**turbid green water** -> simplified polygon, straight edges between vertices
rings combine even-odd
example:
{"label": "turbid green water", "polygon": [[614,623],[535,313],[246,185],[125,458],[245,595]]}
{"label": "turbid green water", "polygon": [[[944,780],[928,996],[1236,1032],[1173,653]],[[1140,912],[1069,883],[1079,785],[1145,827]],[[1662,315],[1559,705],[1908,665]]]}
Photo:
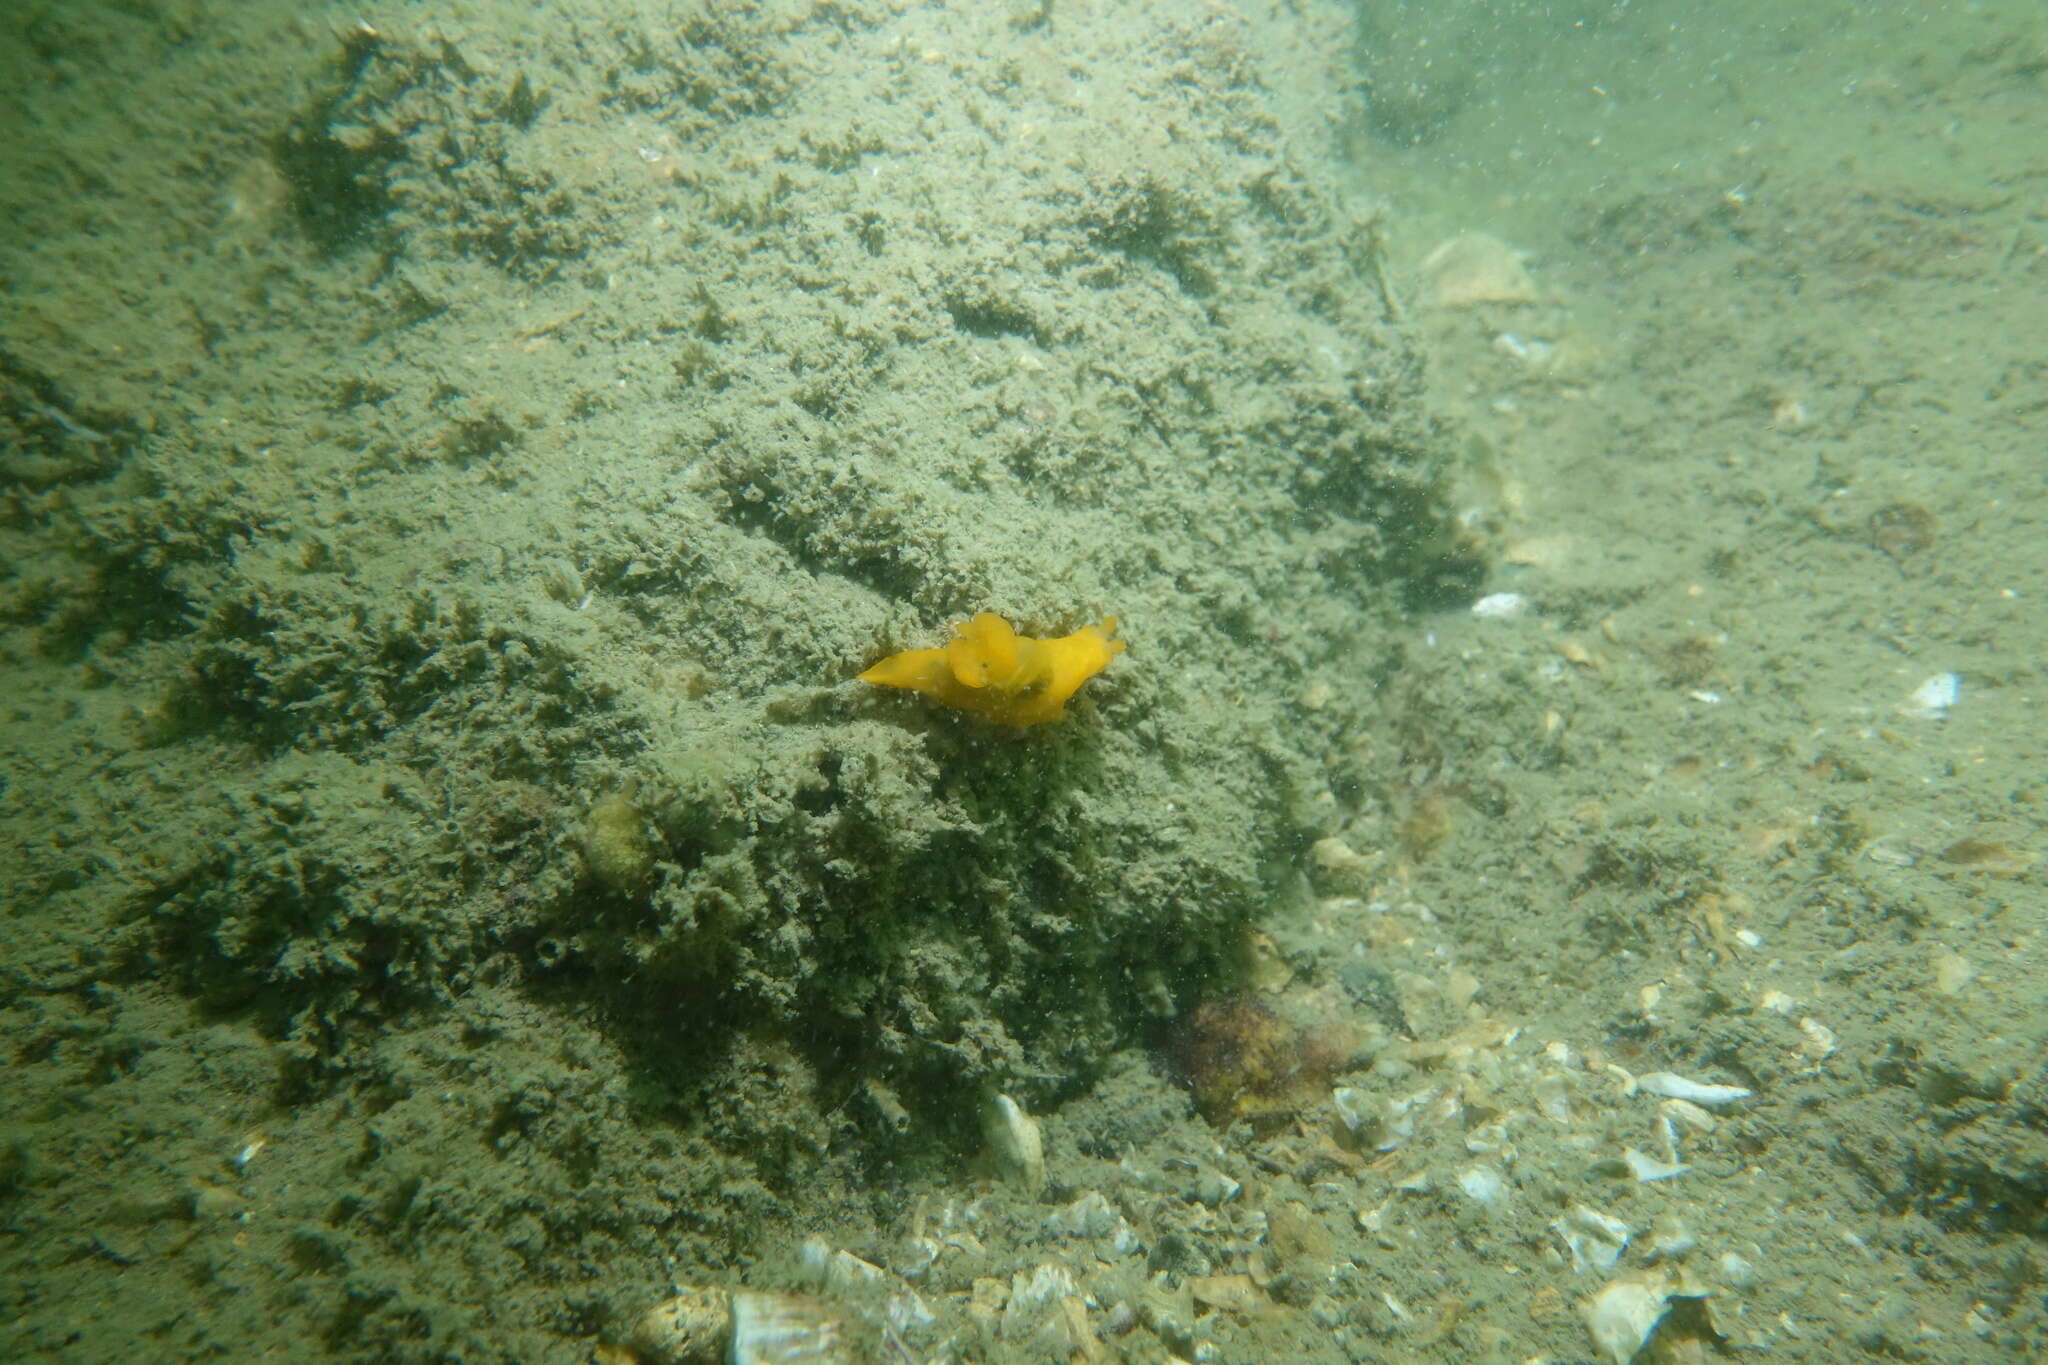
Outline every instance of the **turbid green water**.
{"label": "turbid green water", "polygon": [[[1,1353],[14,1360],[711,1361],[731,1348],[654,1340],[642,1318],[681,1291],[778,1295],[834,1361],[1145,1361],[2020,1360],[2044,1352],[2043,650],[2048,25],[2034,6],[1661,4],[423,6],[380,12],[217,4],[28,7],[6,19],[0,178],[0,748],[0,995],[9,1083],[0,1102]],[[853,676],[985,609],[1042,638],[1114,617],[1126,645],[1053,723],[1016,731]]]}

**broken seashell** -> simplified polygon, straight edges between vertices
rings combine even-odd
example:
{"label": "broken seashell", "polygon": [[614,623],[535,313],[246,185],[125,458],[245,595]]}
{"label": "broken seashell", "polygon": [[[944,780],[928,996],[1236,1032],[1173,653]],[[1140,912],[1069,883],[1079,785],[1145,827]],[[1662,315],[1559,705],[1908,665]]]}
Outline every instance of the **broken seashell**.
{"label": "broken seashell", "polygon": [[1582,1304],[1581,1314],[1597,1347],[1616,1365],[1627,1365],[1647,1343],[1667,1313],[1673,1293],[1668,1277],[1658,1274],[1634,1280],[1619,1281],[1609,1284]]}
{"label": "broken seashell", "polygon": [[1577,1204],[1549,1225],[1570,1252],[1575,1271],[1582,1272],[1590,1268],[1606,1271],[1619,1262],[1632,1236],[1632,1230],[1621,1220],[1583,1204]]}
{"label": "broken seashell", "polygon": [[1332,1100],[1346,1135],[1360,1145],[1371,1144],[1378,1152],[1395,1151],[1413,1137],[1416,1127],[1416,1109],[1419,1103],[1431,1097],[1427,1094],[1396,1100],[1351,1087],[1340,1087],[1332,1091]]}
{"label": "broken seashell", "polygon": [[1673,1160],[1663,1160],[1630,1147],[1624,1149],[1621,1160],[1629,1173],[1637,1182],[1646,1183],[1672,1179],[1691,1169],[1689,1165]]}
{"label": "broken seashell", "polygon": [[731,1295],[731,1332],[726,1365],[851,1365],[855,1358],[844,1312],[825,1300],[799,1295],[738,1291]]}
{"label": "broken seashell", "polygon": [[1013,1341],[1024,1340],[1038,1332],[1050,1315],[1048,1311],[1062,1300],[1077,1295],[1078,1289],[1072,1272],[1063,1265],[1048,1262],[1040,1264],[1030,1276],[1018,1271],[1011,1278],[1008,1296],[1002,1311],[1000,1329],[1004,1339]]}
{"label": "broken seashell", "polygon": [[1344,1133],[1352,1137],[1365,1138],[1376,1136],[1382,1123],[1382,1114],[1374,1096],[1365,1091],[1350,1087],[1338,1087],[1332,1090],[1332,1102]]}
{"label": "broken seashell", "polygon": [[1709,1109],[1725,1108],[1750,1097],[1752,1092],[1742,1087],[1699,1082],[1667,1072],[1653,1072],[1635,1078],[1635,1088],[1654,1095],[1691,1101]]}
{"label": "broken seashell", "polygon": [[1532,1088],[1537,1100],[1537,1108],[1546,1118],[1568,1129],[1573,1120],[1569,1082],[1562,1073],[1552,1072],[1539,1078]]}
{"label": "broken seashell", "polygon": [[1438,308],[1464,308],[1487,303],[1524,304],[1537,302],[1537,291],[1519,255],[1503,241],[1484,233],[1463,232],[1436,247],[1421,263],[1421,273],[1428,288],[1429,301]]}
{"label": "broken seashell", "polygon": [[997,1094],[987,1105],[983,1118],[984,1134],[998,1170],[1004,1178],[1034,1196],[1042,1191],[1047,1180],[1042,1137],[1038,1122],[1008,1095]]}
{"label": "broken seashell", "polygon": [[1817,1064],[1833,1054],[1838,1046],[1838,1037],[1834,1031],[1811,1017],[1802,1017],[1798,1024],[1804,1039],[1800,1047],[1801,1053]]}
{"label": "broken seashell", "polygon": [[1209,1167],[1204,1167],[1198,1173],[1194,1191],[1197,1201],[1209,1207],[1218,1207],[1238,1197],[1243,1188],[1240,1182],[1224,1173]]}
{"label": "broken seashell", "polygon": [[795,1294],[714,1289],[688,1289],[651,1309],[634,1328],[628,1342],[644,1365],[852,1365],[857,1360],[845,1312],[826,1300]]}
{"label": "broken seashell", "polygon": [[1698,1238],[1677,1214],[1668,1211],[1658,1215],[1653,1225],[1652,1235],[1644,1246],[1643,1253],[1649,1262],[1681,1259],[1690,1253],[1697,1244]]}
{"label": "broken seashell", "polygon": [[1460,1173],[1457,1180],[1460,1190],[1477,1204],[1488,1207],[1504,1206],[1510,1192],[1506,1179],[1497,1168],[1482,1164],[1471,1167]]}
{"label": "broken seashell", "polygon": [[1945,719],[1960,699],[1961,677],[1955,672],[1944,672],[1931,676],[1922,682],[1900,709],[1902,715],[1912,719],[1933,720]]}
{"label": "broken seashell", "polygon": [[814,1236],[805,1242],[800,1251],[800,1262],[811,1286],[830,1292],[845,1294],[891,1287],[891,1273],[843,1250],[833,1250],[823,1238]]}
{"label": "broken seashell", "polygon": [[1469,610],[1476,617],[1492,619],[1505,619],[1521,616],[1530,609],[1529,600],[1522,594],[1515,592],[1498,592],[1484,596],[1473,603]]}
{"label": "broken seashell", "polygon": [[906,1288],[903,1292],[889,1296],[885,1305],[885,1319],[891,1329],[900,1334],[915,1333],[936,1323],[936,1316],[922,1297],[913,1289]]}
{"label": "broken seashell", "polygon": [[1107,1236],[1115,1232],[1123,1219],[1117,1211],[1100,1192],[1090,1191],[1071,1203],[1055,1210],[1044,1219],[1043,1226],[1046,1231],[1059,1236],[1094,1238]]}
{"label": "broken seashell", "polygon": [[[1704,1107],[1687,1100],[1665,1099],[1659,1102],[1654,1129],[1660,1136],[1665,1160],[1674,1165],[1680,1164],[1680,1131],[1711,1132],[1715,1129],[1717,1121]],[[1639,1179],[1652,1178],[1637,1172]]]}

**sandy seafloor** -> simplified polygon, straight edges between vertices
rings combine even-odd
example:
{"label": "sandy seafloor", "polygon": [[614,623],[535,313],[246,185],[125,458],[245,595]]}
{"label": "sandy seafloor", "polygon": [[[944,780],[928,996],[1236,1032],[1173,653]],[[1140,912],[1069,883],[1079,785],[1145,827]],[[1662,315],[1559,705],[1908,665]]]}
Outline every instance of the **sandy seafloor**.
{"label": "sandy seafloor", "polygon": [[[812,1294],[846,1316],[840,1358],[886,1361],[2012,1361],[2048,1357],[2048,898],[2043,895],[2048,556],[2048,19],[2037,4],[851,4],[266,6],[174,1],[10,6],[0,47],[0,546],[0,1044],[0,1354],[10,1360],[659,1361],[638,1319],[681,1288]],[[1012,736],[846,680],[985,606],[1055,634],[1115,612],[1130,646],[1053,727]],[[1046,1169],[989,1150],[978,1115],[1000,1091],[1037,1117]],[[1633,1296],[1645,1315],[1603,1343],[1588,1313]],[[1657,1075],[1715,1087],[1672,1105]]]}

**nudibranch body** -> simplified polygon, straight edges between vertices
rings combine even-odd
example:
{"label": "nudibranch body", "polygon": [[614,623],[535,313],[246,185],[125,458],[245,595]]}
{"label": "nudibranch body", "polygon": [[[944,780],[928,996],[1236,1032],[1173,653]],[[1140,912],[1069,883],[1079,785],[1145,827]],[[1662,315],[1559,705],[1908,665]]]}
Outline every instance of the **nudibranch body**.
{"label": "nudibranch body", "polygon": [[1062,638],[1038,639],[1018,635],[1003,617],[986,611],[954,626],[955,638],[941,648],[910,650],[887,657],[859,675],[863,682],[921,692],[950,707],[972,711],[998,723],[1021,728],[1059,719],[1073,693],[1126,646],[1113,636],[1118,622],[1113,615]]}

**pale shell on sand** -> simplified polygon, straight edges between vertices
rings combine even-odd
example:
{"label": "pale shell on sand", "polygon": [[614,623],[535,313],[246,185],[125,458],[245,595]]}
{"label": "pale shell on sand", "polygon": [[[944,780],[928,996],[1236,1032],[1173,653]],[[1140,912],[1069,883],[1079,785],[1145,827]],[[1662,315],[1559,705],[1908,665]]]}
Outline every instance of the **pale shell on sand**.
{"label": "pale shell on sand", "polygon": [[638,1323],[629,1341],[638,1359],[648,1365],[854,1365],[858,1358],[850,1338],[846,1316],[836,1305],[809,1296],[768,1292],[687,1289],[649,1311]]}
{"label": "pale shell on sand", "polygon": [[983,1128],[995,1165],[1002,1176],[1029,1194],[1035,1195],[1045,1187],[1046,1169],[1040,1124],[1009,1096],[997,1094],[984,1106]]}
{"label": "pale shell on sand", "polygon": [[1599,1351],[1614,1365],[1629,1365],[1650,1339],[1668,1311],[1673,1292],[1667,1280],[1660,1276],[1610,1283],[1582,1305],[1581,1314]]}
{"label": "pale shell on sand", "polygon": [[1527,304],[1539,301],[1536,287],[1516,251],[1497,238],[1478,232],[1463,232],[1438,246],[1425,257],[1420,268],[1430,305],[1441,308],[1464,308],[1484,304]]}

